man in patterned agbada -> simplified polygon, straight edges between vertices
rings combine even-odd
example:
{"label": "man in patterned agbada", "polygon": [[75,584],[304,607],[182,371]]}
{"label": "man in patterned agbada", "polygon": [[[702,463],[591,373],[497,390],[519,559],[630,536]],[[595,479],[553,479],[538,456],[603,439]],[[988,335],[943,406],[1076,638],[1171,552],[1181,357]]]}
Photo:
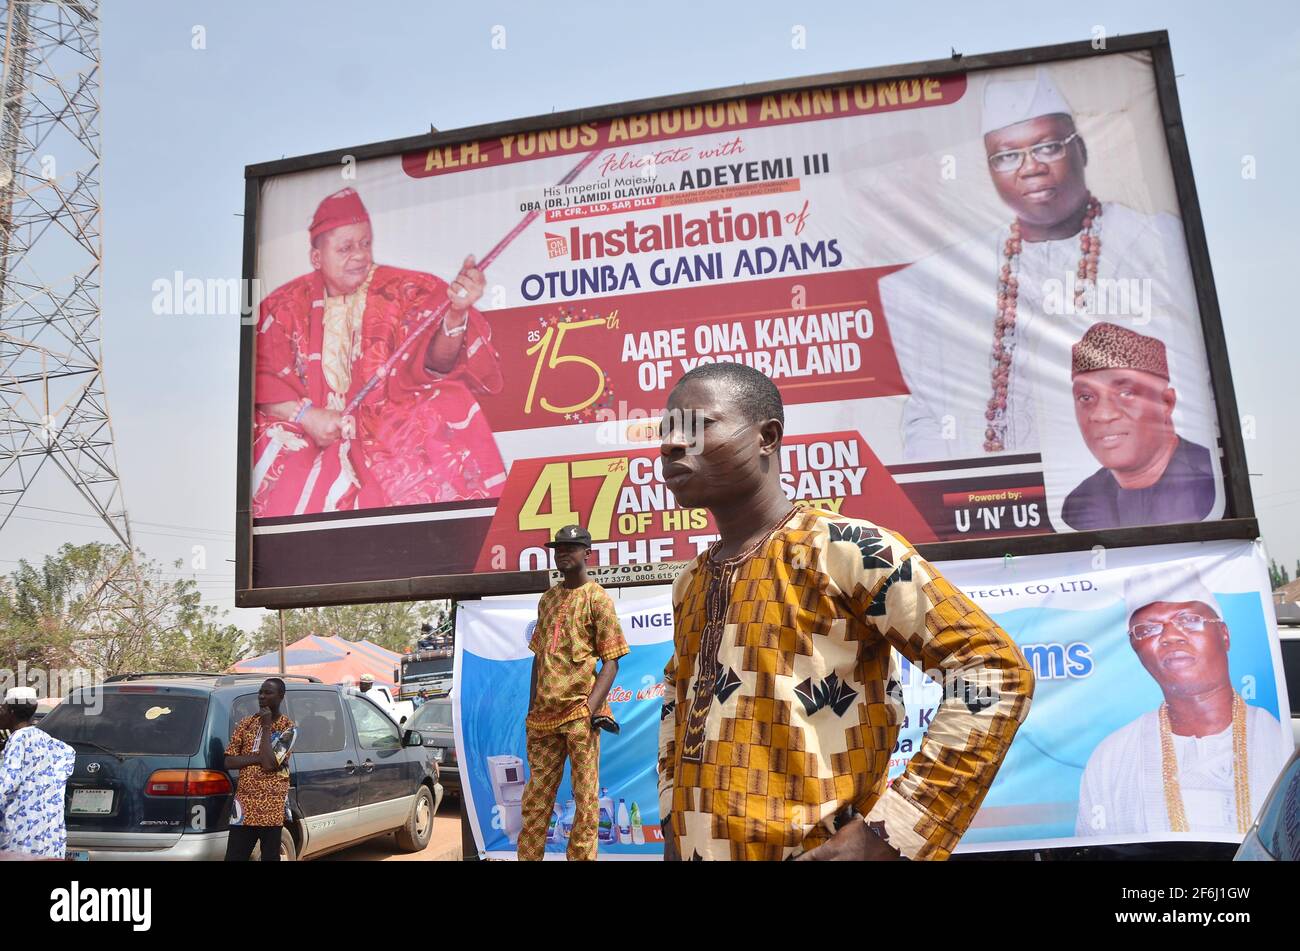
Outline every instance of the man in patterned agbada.
{"label": "man in patterned agbada", "polygon": [[[667,860],[764,860],[943,859],[953,851],[973,818],[1029,708],[1034,678],[1019,649],[987,615],[923,560],[903,537],[865,521],[791,504],[779,479],[784,416],[780,393],[768,377],[739,363],[703,365],[683,376],[670,395],[662,429],[663,476],[680,506],[709,509],[721,538],[686,567],[673,584],[674,650],[667,665],[658,757],[660,812]],[[894,649],[944,685],[944,696],[920,749],[892,785],[887,782],[889,760],[905,715]]]}
{"label": "man in patterned agbada", "polygon": [[0,730],[11,732],[0,756],[0,853],[22,854],[60,860],[66,855],[66,831],[65,808],[66,786],[75,769],[75,749],[33,725],[37,706],[37,692],[31,687],[13,687],[7,691],[0,706]]}
{"label": "man in patterned agbada", "polygon": [[588,577],[585,563],[591,547],[591,534],[578,524],[562,527],[548,546],[554,550],[556,566],[564,578],[543,595],[538,606],[538,619],[528,646],[534,655],[526,729],[530,776],[521,803],[522,827],[516,847],[520,861],[541,861],[545,850],[546,836],[566,758],[569,762],[575,811],[566,853],[570,862],[596,859],[599,818],[599,730],[618,731],[606,698],[618,672],[618,659],[629,652],[612,599],[599,584]]}

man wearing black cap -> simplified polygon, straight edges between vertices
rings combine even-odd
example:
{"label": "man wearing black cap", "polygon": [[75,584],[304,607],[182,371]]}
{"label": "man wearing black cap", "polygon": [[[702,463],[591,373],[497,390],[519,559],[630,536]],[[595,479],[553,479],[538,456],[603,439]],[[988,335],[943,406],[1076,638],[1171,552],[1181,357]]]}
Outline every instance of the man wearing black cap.
{"label": "man wearing black cap", "polygon": [[[564,580],[544,593],[538,605],[538,620],[529,645],[534,654],[527,722],[527,752],[530,776],[521,804],[522,826],[518,841],[519,860],[542,860],[545,840],[566,757],[570,763],[575,812],[567,849],[568,860],[595,860],[599,817],[599,727],[617,729],[605,699],[617,673],[618,658],[629,652],[612,600],[601,586],[587,577],[586,559],[591,547],[591,534],[579,525],[562,527],[547,546],[555,550],[555,563]],[[602,660],[600,672],[596,672],[596,659]]]}

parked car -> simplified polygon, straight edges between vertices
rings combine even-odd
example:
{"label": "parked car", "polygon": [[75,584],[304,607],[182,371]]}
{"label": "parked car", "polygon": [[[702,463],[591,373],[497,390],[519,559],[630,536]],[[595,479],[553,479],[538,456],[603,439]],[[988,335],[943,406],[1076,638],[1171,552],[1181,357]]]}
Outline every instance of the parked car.
{"label": "parked car", "polygon": [[1235,861],[1300,861],[1300,750],[1293,753],[1260,810],[1259,817],[1246,835],[1235,856]]}
{"label": "parked car", "polygon": [[407,724],[408,728],[418,731],[424,737],[426,746],[433,748],[435,760],[439,763],[441,781],[448,794],[453,794],[460,798],[461,783],[452,722],[451,698],[437,698],[425,701]]}
{"label": "parked car", "polygon": [[367,691],[363,691],[373,700],[378,701],[381,707],[387,707],[387,711],[390,715],[400,726],[404,726],[415,710],[414,704],[410,701],[396,701],[387,687],[380,685],[374,685]]}
{"label": "parked car", "polygon": [[62,702],[62,698],[58,697],[47,697],[39,700],[36,711],[32,719],[33,724],[38,723]]}
{"label": "parked car", "polygon": [[[66,799],[69,857],[94,860],[223,859],[236,776],[224,768],[224,751],[236,723],[258,711],[257,690],[264,678],[261,674],[151,673],[110,678],[95,694],[75,691],[40,723],[40,728],[75,747],[76,762]],[[283,712],[298,725],[298,738],[290,760],[289,816],[281,840],[282,859],[313,858],[395,830],[399,849],[416,852],[427,846],[443,792],[433,750],[416,730],[401,731],[385,711],[354,688],[324,684],[315,678],[288,676]]]}

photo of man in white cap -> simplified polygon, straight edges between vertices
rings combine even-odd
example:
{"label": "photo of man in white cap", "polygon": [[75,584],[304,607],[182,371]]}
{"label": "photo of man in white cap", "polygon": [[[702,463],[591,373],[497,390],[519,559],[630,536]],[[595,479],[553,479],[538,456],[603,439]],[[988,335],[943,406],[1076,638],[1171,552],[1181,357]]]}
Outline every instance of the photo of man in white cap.
{"label": "photo of man in white cap", "polygon": [[1229,672],[1230,633],[1218,601],[1194,569],[1167,565],[1137,573],[1126,582],[1124,595],[1130,646],[1164,694],[1164,703],[1106,737],[1089,757],[1081,782],[1076,832],[1080,836],[1114,836],[1151,833],[1245,834],[1291,751],[1292,737],[1269,711],[1250,703],[1237,691]]}
{"label": "photo of man in white cap", "polygon": [[[1040,67],[1024,78],[990,78],[983,88],[981,126],[987,175],[1010,216],[979,238],[949,246],[881,280],[882,307],[910,394],[902,416],[904,454],[908,460],[968,459],[996,453],[1043,453],[1045,467],[1063,464],[1048,448],[1058,436],[1053,425],[1070,417],[1070,348],[1113,302],[1099,287],[1137,287],[1140,292],[1127,301],[1134,314],[1109,316],[1120,324],[1132,316],[1171,345],[1185,348],[1179,367],[1185,403],[1205,414],[1214,406],[1181,221],[1170,213],[1146,214],[1094,194],[1087,181],[1089,150],[1071,107],[1053,80],[1053,71]],[[1075,442],[1060,442],[1069,465],[1086,466],[1091,461]],[[1086,472],[1061,474],[1061,497]],[[1142,195],[1141,166],[1131,165],[1135,192]]]}
{"label": "photo of man in white cap", "polygon": [[17,853],[61,860],[66,854],[65,794],[67,783],[75,768],[75,750],[31,724],[39,702],[36,691],[28,687],[15,687],[8,690],[0,707],[0,730],[11,731],[0,758],[0,853]]}

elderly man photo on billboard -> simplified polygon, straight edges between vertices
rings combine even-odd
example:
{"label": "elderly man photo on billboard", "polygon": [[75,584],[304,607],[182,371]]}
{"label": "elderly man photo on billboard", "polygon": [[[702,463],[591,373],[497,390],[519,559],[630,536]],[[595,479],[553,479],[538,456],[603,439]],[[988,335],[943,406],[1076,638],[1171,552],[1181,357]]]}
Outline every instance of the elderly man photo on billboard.
{"label": "elderly man photo on billboard", "polygon": [[1165,345],[1160,340],[1108,323],[1096,323],[1073,348],[1071,372],[1076,417],[1082,437],[1102,468],[1079,484],[1065,499],[1061,517],[1072,529],[1085,530],[1200,521],[1210,513],[1215,500],[1215,479],[1209,450],[1178,435],[1172,421],[1177,395],[1171,384]]}
{"label": "elderly man photo on billboard", "polygon": [[[1202,366],[1205,380],[1189,406],[1212,405],[1182,225],[1174,214],[1145,214],[1118,202],[1100,200],[1085,177],[1090,153],[1070,107],[1046,68],[1039,67],[1031,78],[991,78],[984,89],[981,130],[988,174],[998,197],[1013,216],[978,239],[955,243],[881,280],[883,310],[910,393],[902,415],[904,454],[910,460],[963,459],[991,453],[1045,453],[1047,437],[1044,385],[1053,385],[1069,360],[1069,347],[1109,304],[1109,297],[1097,292],[1098,280],[1146,289],[1127,302],[1142,321],[1158,320],[1186,347],[1188,367]],[[1139,178],[1132,183],[1135,194],[1147,193],[1148,185]],[[1128,175],[1140,174],[1141,166],[1128,168]]]}
{"label": "elderly man photo on billboard", "polygon": [[[433,275],[375,263],[370,215],[355,190],[346,188],[322,200],[309,226],[311,272],[282,285],[262,302],[257,327],[252,505],[255,518],[496,498],[505,479],[502,459],[475,395],[500,391],[502,381],[488,323],[472,306],[483,294],[484,278],[471,255],[449,285]],[[451,301],[445,316],[409,347],[390,372],[383,366],[416,325],[444,301]],[[349,406],[376,375],[381,381],[355,407]]]}
{"label": "elderly man photo on billboard", "polygon": [[1160,687],[1165,702],[1103,739],[1088,760],[1081,782],[1076,834],[1082,836],[1175,833],[1244,835],[1290,753],[1291,739],[1271,712],[1247,702],[1234,686],[1229,670],[1230,633],[1218,601],[1194,570],[1163,566],[1131,576],[1124,589],[1130,644],[1139,661]]}

